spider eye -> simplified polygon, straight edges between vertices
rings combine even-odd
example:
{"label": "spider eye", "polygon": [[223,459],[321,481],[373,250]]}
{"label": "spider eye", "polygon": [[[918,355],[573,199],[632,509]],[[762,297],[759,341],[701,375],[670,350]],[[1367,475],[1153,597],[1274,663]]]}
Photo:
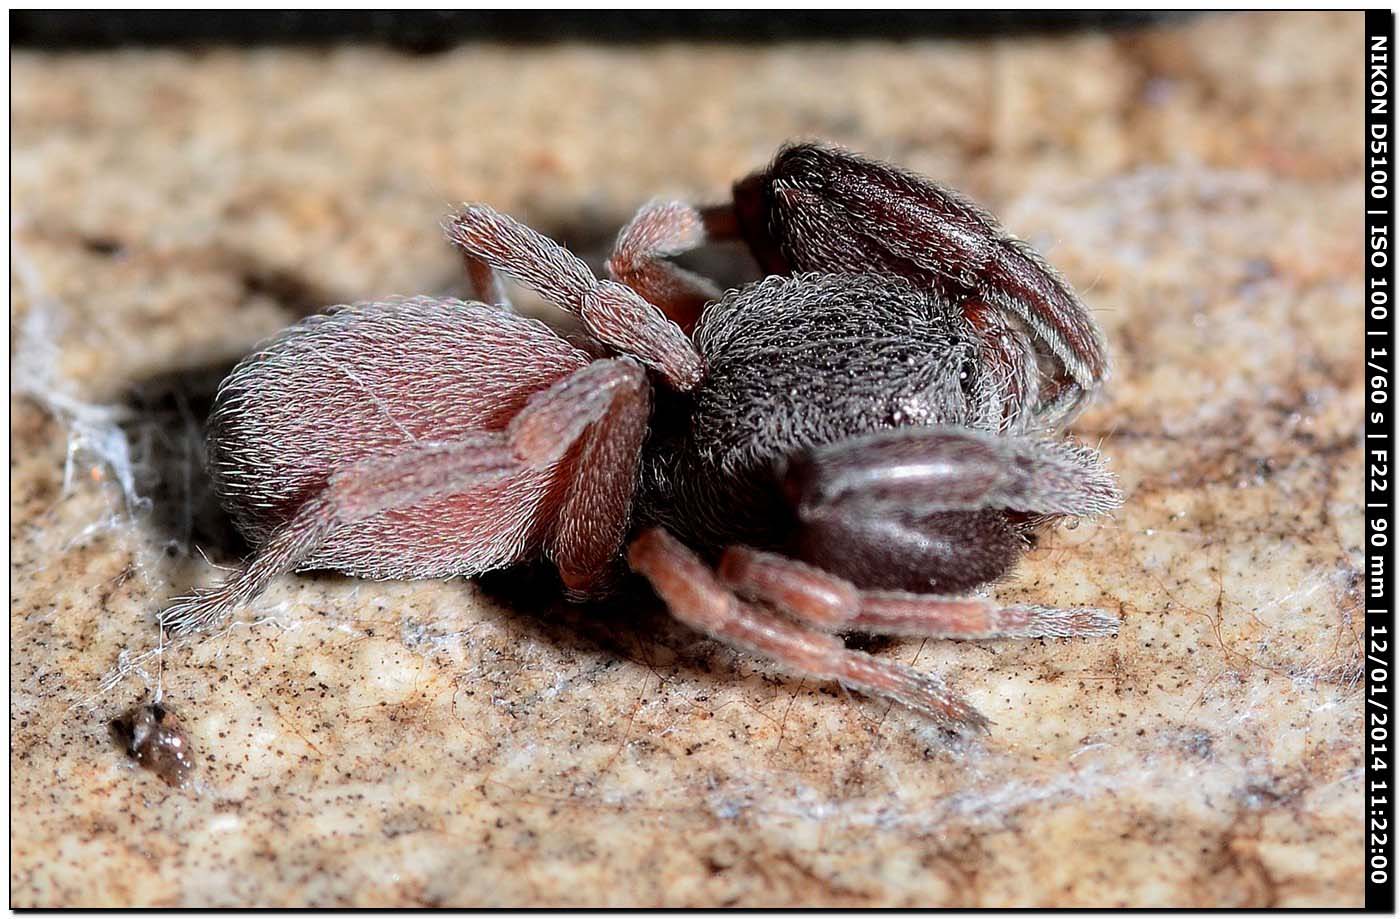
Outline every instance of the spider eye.
{"label": "spider eye", "polygon": [[975,363],[970,357],[961,362],[958,378],[961,387],[965,393],[969,393],[973,386],[977,368]]}

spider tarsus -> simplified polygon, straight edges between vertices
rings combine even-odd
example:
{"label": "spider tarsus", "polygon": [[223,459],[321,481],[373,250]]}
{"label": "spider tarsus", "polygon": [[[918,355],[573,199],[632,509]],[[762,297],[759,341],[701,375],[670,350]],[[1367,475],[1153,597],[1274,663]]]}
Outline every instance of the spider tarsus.
{"label": "spider tarsus", "polygon": [[162,630],[171,635],[206,631],[216,626],[228,617],[231,611],[228,604],[216,600],[211,596],[212,591],[199,590],[175,600],[169,607],[159,614],[158,621]]}
{"label": "spider tarsus", "polygon": [[1001,613],[1007,637],[1028,638],[1042,638],[1111,637],[1119,634],[1120,618],[1108,610],[1086,607],[1063,608],[1027,604],[1006,607]]}

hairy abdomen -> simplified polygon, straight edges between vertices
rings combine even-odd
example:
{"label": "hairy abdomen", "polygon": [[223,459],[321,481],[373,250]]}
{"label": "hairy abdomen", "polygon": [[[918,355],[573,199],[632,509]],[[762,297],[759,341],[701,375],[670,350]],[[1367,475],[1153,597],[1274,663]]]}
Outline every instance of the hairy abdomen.
{"label": "hairy abdomen", "polygon": [[[239,365],[220,390],[209,429],[209,465],[220,499],[246,537],[256,545],[324,485],[333,471],[376,454],[389,454],[411,442],[451,440],[470,433],[502,430],[529,397],[587,363],[588,358],[541,324],[498,309],[458,301],[416,299],[344,308],[304,320],[269,342]],[[387,578],[469,575],[512,563],[540,550],[566,485],[570,453],[554,467],[510,476],[461,494],[434,497],[405,508],[386,511],[340,529],[301,567],[337,569],[357,576]]]}

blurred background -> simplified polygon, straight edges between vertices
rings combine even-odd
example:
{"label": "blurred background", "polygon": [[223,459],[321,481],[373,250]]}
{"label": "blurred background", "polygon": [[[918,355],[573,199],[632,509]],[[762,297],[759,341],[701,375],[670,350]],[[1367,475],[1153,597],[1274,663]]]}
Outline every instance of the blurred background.
{"label": "blurred background", "polygon": [[[128,14],[14,12],[11,19],[11,547],[12,905],[1340,906],[1360,904],[1360,503],[1362,14],[643,14]],[[243,550],[203,483],[200,428],[218,379],[265,336],[327,305],[398,294],[461,292],[460,263],[442,240],[437,221],[460,200],[488,200],[598,262],[631,212],[657,195],[710,203],[792,138],[820,138],[897,162],[973,195],[1067,275],[1106,328],[1115,378],[1074,432],[1105,451],[1129,496],[1114,518],[1050,533],[995,595],[1003,600],[1119,609],[1124,631],[1111,642],[871,642],[868,649],[947,676],[997,722],[987,737],[958,737],[835,687],[793,679],[676,626],[646,598],[582,609],[559,603],[548,589],[462,582],[368,583],[326,574],[283,578],[225,632],[161,649],[154,617],[171,596],[214,577]],[[159,690],[186,723],[199,763],[194,787],[174,790],[129,763],[106,724]]]}
{"label": "blurred background", "polygon": [[740,43],[868,38],[902,40],[921,37],[961,37],[1046,33],[1140,25],[1184,15],[1138,11],[885,11],[871,13],[827,11],[555,11],[545,14],[526,11],[343,11],[331,15],[317,11],[217,11],[197,12],[133,11],[101,16],[81,11],[14,11],[11,21],[12,42],[26,47],[82,49],[134,46],[227,45],[326,45],[370,42],[406,52],[437,53],[470,41],[578,41],[624,43],[665,40]]}

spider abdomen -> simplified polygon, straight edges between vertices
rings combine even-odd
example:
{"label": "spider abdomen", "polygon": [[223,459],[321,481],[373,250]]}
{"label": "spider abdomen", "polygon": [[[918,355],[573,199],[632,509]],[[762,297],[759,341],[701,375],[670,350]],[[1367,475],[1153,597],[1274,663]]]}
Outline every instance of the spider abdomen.
{"label": "spider abdomen", "polygon": [[[502,430],[531,396],[586,364],[589,359],[540,323],[480,304],[426,298],[365,304],[310,317],[277,336],[239,365],[221,388],[209,428],[209,466],[221,501],[250,542],[258,545],[336,471],[377,456],[388,457],[415,441],[447,441],[474,433]],[[341,529],[300,566],[304,568],[329,568],[368,578],[409,578],[475,574],[514,562],[540,549],[569,479],[557,467],[517,472],[460,494],[436,495],[406,507],[390,509]]]}

